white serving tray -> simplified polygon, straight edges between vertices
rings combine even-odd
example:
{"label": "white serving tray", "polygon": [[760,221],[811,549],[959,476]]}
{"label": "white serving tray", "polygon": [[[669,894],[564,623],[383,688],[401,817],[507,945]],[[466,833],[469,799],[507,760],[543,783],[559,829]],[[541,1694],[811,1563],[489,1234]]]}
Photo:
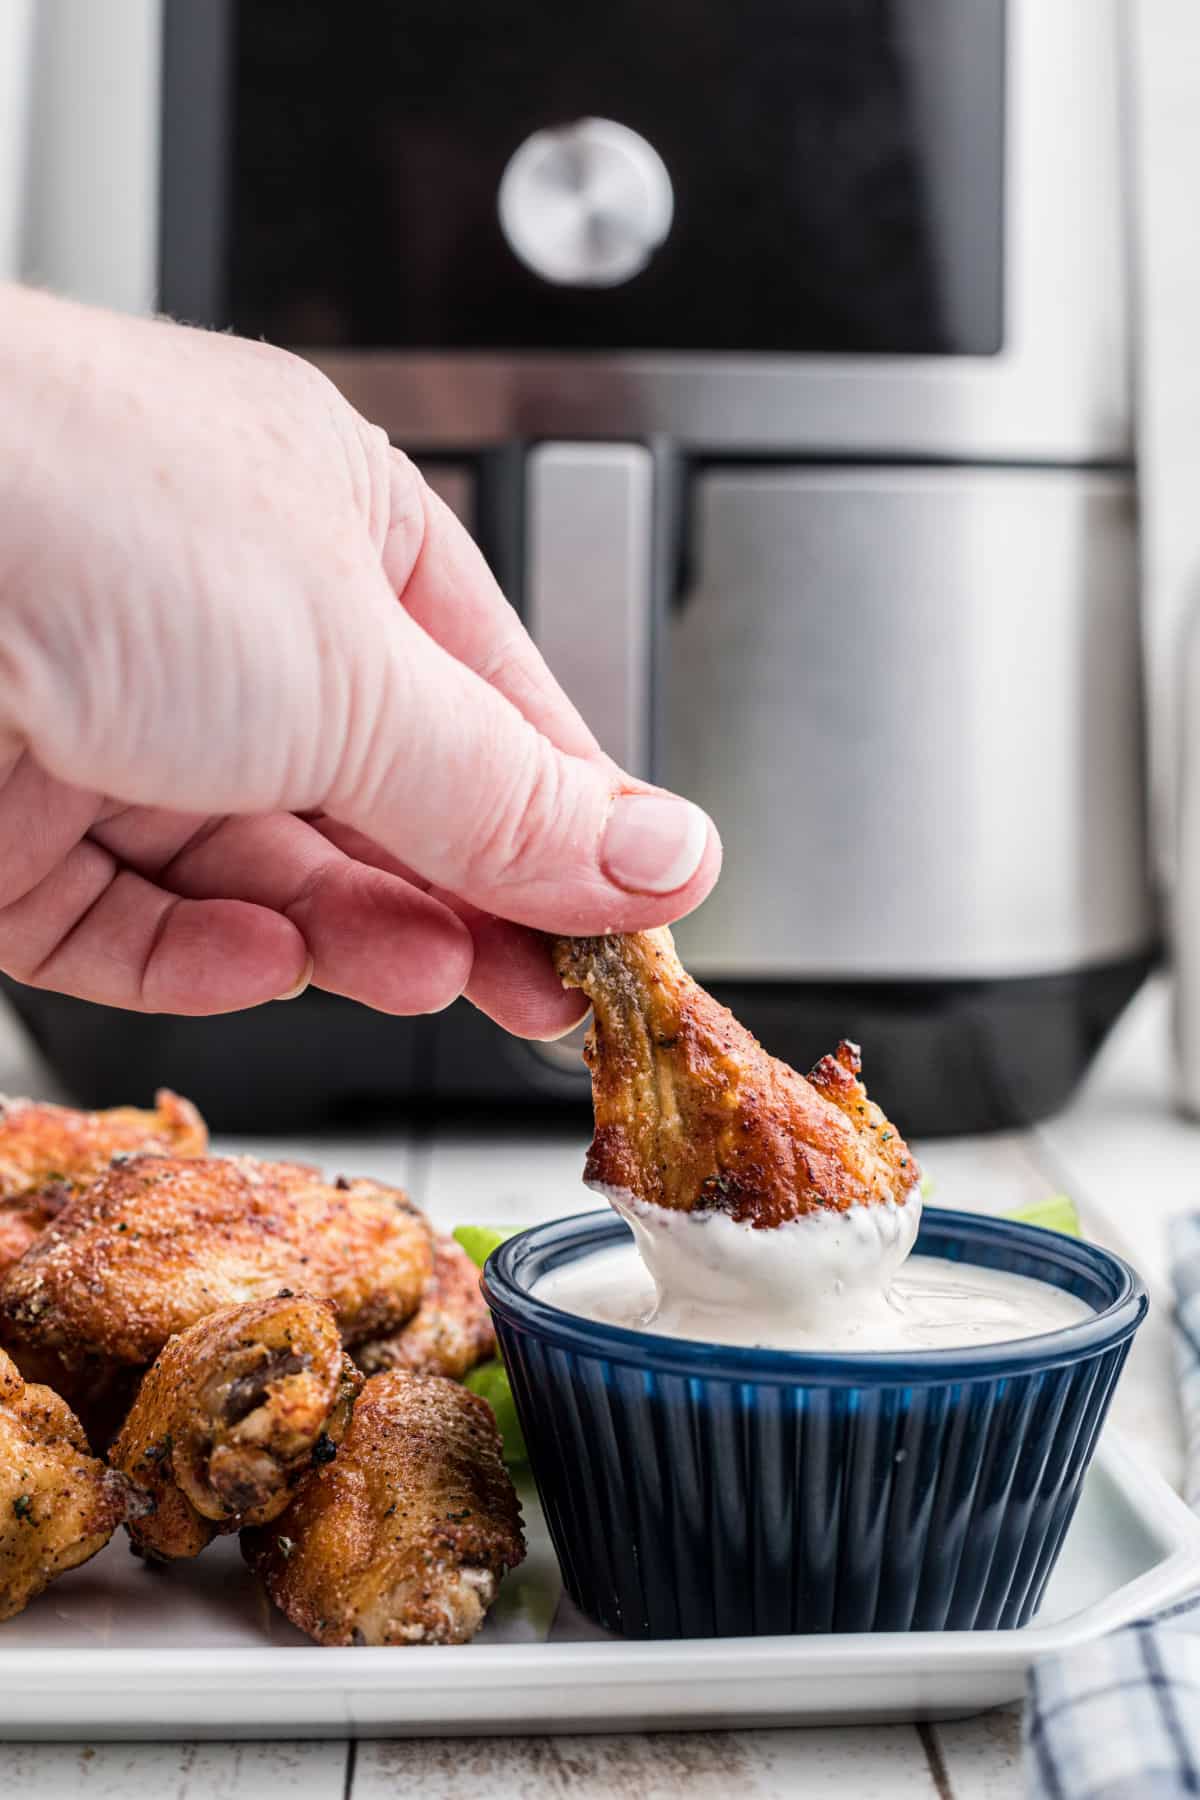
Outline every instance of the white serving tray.
{"label": "white serving tray", "polygon": [[1200,1585],[1200,1522],[1159,1476],[1141,1468],[1110,1432],[1103,1441],[1040,1615],[1023,1630],[642,1642],[619,1641],[591,1626],[563,1599],[545,1636],[535,1618],[553,1605],[557,1569],[535,1498],[524,1496],[531,1551],[478,1641],[462,1648],[322,1649],[309,1644],[269,1607],[232,1542],[221,1542],[194,1563],[161,1573],[146,1569],[119,1539],[92,1563],[60,1581],[22,1615],[0,1628],[0,1737],[8,1739],[440,1735],[816,1724],[954,1717],[1018,1698],[1030,1663],[1168,1605]]}

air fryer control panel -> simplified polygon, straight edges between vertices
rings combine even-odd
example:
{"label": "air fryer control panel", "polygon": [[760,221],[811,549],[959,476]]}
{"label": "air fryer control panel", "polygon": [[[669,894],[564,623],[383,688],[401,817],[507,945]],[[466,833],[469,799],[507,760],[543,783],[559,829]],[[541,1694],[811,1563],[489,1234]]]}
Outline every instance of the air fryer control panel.
{"label": "air fryer control panel", "polygon": [[603,6],[562,6],[561,0],[378,0],[348,10],[321,0],[247,0],[225,12],[224,73],[210,123],[224,145],[217,169],[230,233],[219,279],[221,323],[297,346],[505,350],[654,350],[986,354],[1001,347],[1005,0],[607,0]]}

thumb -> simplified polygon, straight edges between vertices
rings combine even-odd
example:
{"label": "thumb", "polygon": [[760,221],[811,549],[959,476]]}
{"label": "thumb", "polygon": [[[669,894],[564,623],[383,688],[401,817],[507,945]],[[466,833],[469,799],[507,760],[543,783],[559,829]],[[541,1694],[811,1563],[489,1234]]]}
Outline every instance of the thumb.
{"label": "thumb", "polygon": [[694,908],[712,888],[720,867],[720,841],[708,816],[690,802],[622,774],[609,763],[561,751],[505,697],[437,644],[399,607],[393,606],[384,644],[375,639],[371,695],[326,805],[329,812],[373,838],[430,882],[493,914],[545,930],[578,933],[637,930],[671,921]]}

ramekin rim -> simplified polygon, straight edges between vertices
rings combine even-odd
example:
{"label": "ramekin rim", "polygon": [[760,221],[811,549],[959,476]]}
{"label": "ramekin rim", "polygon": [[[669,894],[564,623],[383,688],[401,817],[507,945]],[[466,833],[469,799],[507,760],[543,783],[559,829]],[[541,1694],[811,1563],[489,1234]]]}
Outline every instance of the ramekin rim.
{"label": "ramekin rim", "polygon": [[1039,1335],[980,1345],[905,1351],[815,1351],[738,1346],[668,1336],[586,1318],[537,1298],[517,1281],[512,1266],[532,1238],[548,1233],[592,1228],[619,1241],[630,1229],[617,1214],[591,1209],[532,1225],[499,1245],[488,1257],[480,1279],[487,1304],[510,1325],[572,1350],[614,1362],[707,1379],[778,1382],[796,1386],[923,1386],[993,1379],[1059,1367],[1099,1354],[1132,1336],[1148,1312],[1149,1301],[1143,1277],[1125,1259],[1106,1248],[1023,1222],[939,1207],[925,1207],[922,1223],[972,1238],[1001,1236],[1046,1254],[1049,1239],[1056,1239],[1060,1259],[1095,1266],[1098,1261],[1119,1274],[1117,1297],[1090,1318]]}

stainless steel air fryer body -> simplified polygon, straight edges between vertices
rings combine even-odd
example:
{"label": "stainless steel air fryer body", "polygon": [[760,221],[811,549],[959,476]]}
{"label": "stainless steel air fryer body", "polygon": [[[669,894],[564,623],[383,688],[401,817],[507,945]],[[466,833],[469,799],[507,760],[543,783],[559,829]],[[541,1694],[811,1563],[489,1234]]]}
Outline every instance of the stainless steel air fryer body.
{"label": "stainless steel air fryer body", "polygon": [[[350,15],[327,0],[167,1],[164,43],[161,298],[171,311],[292,343],[416,456],[478,534],[516,605],[605,745],[626,764],[695,796],[718,820],[728,857],[718,892],[678,931],[685,957],[778,1052],[803,1065],[843,1034],[862,1038],[873,1089],[912,1132],[1017,1124],[1059,1104],[1145,967],[1156,937],[1145,844],[1120,103],[1119,0],[620,0],[598,11],[533,0],[375,0]],[[369,1032],[409,1033],[413,1054],[381,1060],[411,1096],[541,1099],[586,1091],[575,1052],[513,1044],[463,1007],[439,1022],[349,1021],[326,1074],[359,1099],[380,1080]]]}

